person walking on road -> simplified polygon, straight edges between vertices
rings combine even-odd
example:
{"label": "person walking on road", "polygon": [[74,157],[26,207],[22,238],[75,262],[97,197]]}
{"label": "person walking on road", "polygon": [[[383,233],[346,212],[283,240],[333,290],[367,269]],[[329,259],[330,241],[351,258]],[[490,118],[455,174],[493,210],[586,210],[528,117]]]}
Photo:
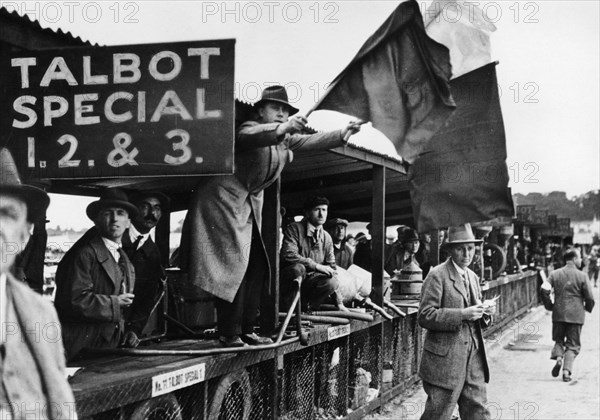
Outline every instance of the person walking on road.
{"label": "person walking on road", "polygon": [[475,251],[475,244],[482,242],[474,237],[470,224],[466,224],[459,227],[450,227],[448,241],[450,257],[447,261],[431,269],[423,284],[418,316],[419,325],[427,330],[419,372],[424,389],[428,396],[421,420],[449,420],[458,402],[461,420],[483,420],[490,419],[490,413],[486,407],[487,401],[486,384],[489,380],[489,372],[481,326],[488,326],[491,321],[491,314],[495,312],[495,303],[488,301],[483,302],[478,277],[467,267],[471,264]]}
{"label": "person walking on road", "polygon": [[[542,285],[542,299],[547,308],[552,307],[552,337],[555,344],[551,353],[551,359],[557,360],[551,372],[553,377],[558,377],[562,366],[563,376],[563,381],[567,382],[571,381],[574,360],[581,349],[580,335],[585,319],[585,311],[592,313],[595,302],[587,276],[577,269],[581,266],[582,258],[580,253],[576,248],[565,251],[564,260],[566,264],[563,268],[553,271],[548,278],[548,282]],[[552,289],[554,293],[554,301],[552,304],[551,295]]]}

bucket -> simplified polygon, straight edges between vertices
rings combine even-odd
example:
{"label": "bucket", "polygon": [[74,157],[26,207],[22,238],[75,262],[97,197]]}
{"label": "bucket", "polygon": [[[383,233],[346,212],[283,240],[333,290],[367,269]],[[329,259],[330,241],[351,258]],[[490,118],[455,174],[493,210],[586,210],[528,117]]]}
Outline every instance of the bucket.
{"label": "bucket", "polygon": [[191,284],[187,273],[183,272],[179,269],[167,269],[169,291],[174,301],[178,320],[191,329],[214,328],[216,324],[216,310],[214,304],[214,296]]}
{"label": "bucket", "polygon": [[410,263],[403,267],[401,271],[397,274],[395,278],[391,280],[392,284],[392,291],[394,298],[401,299],[419,299],[423,283],[423,278],[422,271],[416,262],[413,259]]}

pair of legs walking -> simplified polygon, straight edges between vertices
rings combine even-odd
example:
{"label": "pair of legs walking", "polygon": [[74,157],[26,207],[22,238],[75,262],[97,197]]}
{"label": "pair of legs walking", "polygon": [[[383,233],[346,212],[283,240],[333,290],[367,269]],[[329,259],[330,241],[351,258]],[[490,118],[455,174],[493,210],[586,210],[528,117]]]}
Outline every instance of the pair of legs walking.
{"label": "pair of legs walking", "polygon": [[562,322],[553,322],[552,336],[555,343],[551,353],[551,359],[557,361],[552,370],[552,377],[558,377],[561,367],[563,371],[563,380],[568,383],[571,379],[571,375],[573,370],[573,363],[581,348],[580,338],[582,325]]}
{"label": "pair of legs walking", "polygon": [[490,414],[487,408],[487,396],[485,380],[483,356],[481,351],[472,342],[469,348],[469,353],[465,375],[461,378],[460,385],[453,389],[445,389],[423,381],[423,388],[428,396],[423,414],[422,413],[421,420],[446,420],[451,419],[455,408],[458,402],[459,411],[461,420],[490,420]]}

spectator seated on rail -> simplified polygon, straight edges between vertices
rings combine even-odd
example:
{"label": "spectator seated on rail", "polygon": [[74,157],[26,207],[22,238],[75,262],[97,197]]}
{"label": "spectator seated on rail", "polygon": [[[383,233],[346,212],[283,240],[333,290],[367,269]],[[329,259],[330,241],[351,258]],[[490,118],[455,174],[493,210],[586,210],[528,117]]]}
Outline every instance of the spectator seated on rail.
{"label": "spectator seated on rail", "polygon": [[282,306],[287,308],[295,290],[294,282],[301,283],[301,293],[303,305],[306,310],[318,309],[318,307],[332,296],[339,310],[347,311],[337,290],[338,282],[333,242],[331,236],[323,228],[327,215],[329,203],[328,199],[323,197],[311,197],[304,204],[305,217],[302,221],[289,224],[284,231],[284,237],[280,260],[282,265],[281,276]]}

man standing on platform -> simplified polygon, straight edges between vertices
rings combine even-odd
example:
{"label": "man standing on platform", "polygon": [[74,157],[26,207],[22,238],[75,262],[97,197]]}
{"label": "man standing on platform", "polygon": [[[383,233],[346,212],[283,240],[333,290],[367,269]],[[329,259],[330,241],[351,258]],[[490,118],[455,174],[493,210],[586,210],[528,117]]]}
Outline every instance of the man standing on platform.
{"label": "man standing on platform", "polygon": [[418,323],[427,330],[419,372],[424,389],[428,396],[421,420],[446,420],[451,418],[454,408],[458,402],[461,420],[486,420],[491,418],[487,408],[486,384],[489,380],[489,372],[482,332],[482,322],[489,323],[491,313],[495,312],[495,306],[483,305],[478,276],[467,267],[471,264],[475,251],[475,244],[482,241],[474,238],[470,224],[450,228],[448,242],[450,259],[432,269],[424,281],[418,313]]}
{"label": "man standing on platform", "polygon": [[[553,377],[558,377],[562,366],[563,376],[563,381],[570,382],[574,360],[580,351],[581,345],[580,338],[581,330],[585,320],[585,311],[592,312],[595,303],[590,284],[586,275],[578,269],[582,262],[581,253],[575,249],[568,249],[564,255],[565,266],[552,272],[549,277],[547,287],[542,286],[542,298],[546,307],[552,307],[552,336],[555,343],[550,358],[557,361],[551,372]],[[554,290],[554,303],[551,302],[550,293]]]}
{"label": "man standing on platform", "polygon": [[135,275],[133,267],[121,246],[122,236],[130,224],[130,217],[135,217],[138,212],[137,208],[129,202],[125,193],[117,188],[104,190],[100,199],[89,204],[86,210],[87,215],[95,224],[97,231],[95,235],[82,237],[65,255],[59,264],[56,275],[56,298],[55,303],[62,325],[62,333],[68,360],[73,359],[84,348],[116,348],[121,341],[124,330],[124,310],[132,304]]}
{"label": "man standing on platform", "polygon": [[190,281],[194,286],[214,295],[220,341],[224,347],[240,347],[246,344],[259,345],[272,343],[271,338],[257,335],[254,330],[262,293],[270,293],[270,269],[262,234],[262,213],[264,201],[264,190],[276,182],[286,164],[292,161],[295,152],[325,150],[344,145],[350,136],[360,130],[359,122],[350,122],[341,129],[323,133],[303,134],[307,123],[306,118],[297,114],[299,110],[289,103],[287,92],[283,86],[271,86],[264,89],[261,99],[254,105],[255,117],[245,122],[237,129],[235,158],[236,170],[235,175],[209,177],[199,182],[192,195],[190,208],[184,223],[180,253],[183,260],[181,266],[183,270],[188,270]]}
{"label": "man standing on platform", "polygon": [[133,292],[136,297],[129,311],[124,342],[125,347],[137,347],[139,340],[155,305],[163,280],[167,276],[161,263],[161,256],[158,247],[152,238],[151,233],[160,220],[164,211],[168,210],[171,200],[165,195],[159,192],[148,191],[139,193],[132,197],[131,202],[138,208],[138,215],[132,219],[131,225],[122,237],[122,247],[135,268],[135,287]]}

